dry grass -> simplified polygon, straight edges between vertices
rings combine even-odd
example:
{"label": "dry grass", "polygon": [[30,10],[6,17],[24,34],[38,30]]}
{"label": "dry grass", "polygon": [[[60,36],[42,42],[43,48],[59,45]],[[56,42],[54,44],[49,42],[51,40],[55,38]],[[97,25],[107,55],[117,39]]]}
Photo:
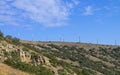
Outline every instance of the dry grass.
{"label": "dry grass", "polygon": [[0,63],[0,75],[30,75],[30,74],[23,72],[19,70],[17,70],[13,68],[2,63]]}
{"label": "dry grass", "polygon": [[94,48],[97,50],[99,47],[106,48],[115,48],[119,46],[111,45],[97,44],[87,43],[83,43],[71,42],[39,42],[31,41],[21,40],[22,43],[37,44],[44,45],[42,44],[46,45],[49,44],[62,45],[66,45],[72,47],[70,46],[75,46],[79,48],[83,48],[87,50]]}

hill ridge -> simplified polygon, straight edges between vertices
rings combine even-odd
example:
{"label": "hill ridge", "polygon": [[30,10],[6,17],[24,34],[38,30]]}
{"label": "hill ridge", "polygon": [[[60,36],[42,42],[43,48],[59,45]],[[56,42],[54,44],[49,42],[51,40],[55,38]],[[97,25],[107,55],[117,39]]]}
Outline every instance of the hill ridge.
{"label": "hill ridge", "polygon": [[[80,43],[68,42],[37,42],[21,40],[17,38],[13,38],[12,36],[4,36],[0,35],[0,62],[8,65],[16,69],[22,70],[23,71],[29,74],[36,75],[115,75],[113,74],[118,75],[120,74],[120,47],[118,46],[104,45]],[[8,73],[7,75],[9,75]]]}

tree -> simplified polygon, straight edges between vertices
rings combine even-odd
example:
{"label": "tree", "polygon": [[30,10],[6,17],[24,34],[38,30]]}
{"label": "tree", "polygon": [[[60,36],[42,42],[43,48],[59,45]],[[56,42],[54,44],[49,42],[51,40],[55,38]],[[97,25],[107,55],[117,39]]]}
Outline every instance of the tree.
{"label": "tree", "polygon": [[21,44],[20,43],[20,39],[15,37],[10,36],[12,35],[8,35],[5,37],[7,42],[17,45]]}
{"label": "tree", "polygon": [[0,30],[0,37],[3,37],[3,34]]}
{"label": "tree", "polygon": [[4,38],[8,39],[12,39],[12,36],[10,35],[8,35]]}
{"label": "tree", "polygon": [[12,43],[16,45],[19,45],[20,43],[20,39],[15,37],[16,38],[12,38]]}

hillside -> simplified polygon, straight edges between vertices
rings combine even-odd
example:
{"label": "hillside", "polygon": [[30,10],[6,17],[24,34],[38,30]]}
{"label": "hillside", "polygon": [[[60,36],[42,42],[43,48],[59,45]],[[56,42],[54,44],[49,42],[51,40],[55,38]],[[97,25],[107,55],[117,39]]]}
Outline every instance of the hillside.
{"label": "hillside", "polygon": [[23,72],[19,70],[13,68],[9,66],[2,63],[0,63],[0,75],[30,75],[30,74]]}
{"label": "hillside", "polygon": [[[13,70],[15,71],[20,70],[33,75],[120,75],[120,47],[118,46],[105,45],[91,44],[84,43],[66,42],[36,42],[19,40],[18,38],[14,38],[11,36],[3,36],[3,34],[0,34],[0,62],[10,66],[18,70]],[[5,72],[6,74],[6,71],[2,71]],[[23,73],[22,75],[24,75]]]}

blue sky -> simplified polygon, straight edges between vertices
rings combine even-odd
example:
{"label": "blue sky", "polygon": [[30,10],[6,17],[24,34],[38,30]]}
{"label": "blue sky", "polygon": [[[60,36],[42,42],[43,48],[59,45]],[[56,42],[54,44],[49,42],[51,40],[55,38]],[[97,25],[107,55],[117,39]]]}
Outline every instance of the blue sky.
{"label": "blue sky", "polygon": [[26,40],[51,41],[58,41],[61,39],[60,38],[65,40],[63,41],[72,41],[77,42],[80,35],[81,42],[96,43],[98,39],[98,43],[103,44],[115,44],[115,39],[117,42],[117,44],[120,44],[120,34],[119,36],[120,30],[120,0],[0,0],[0,29],[5,35],[9,35],[8,34],[21,39]]}

